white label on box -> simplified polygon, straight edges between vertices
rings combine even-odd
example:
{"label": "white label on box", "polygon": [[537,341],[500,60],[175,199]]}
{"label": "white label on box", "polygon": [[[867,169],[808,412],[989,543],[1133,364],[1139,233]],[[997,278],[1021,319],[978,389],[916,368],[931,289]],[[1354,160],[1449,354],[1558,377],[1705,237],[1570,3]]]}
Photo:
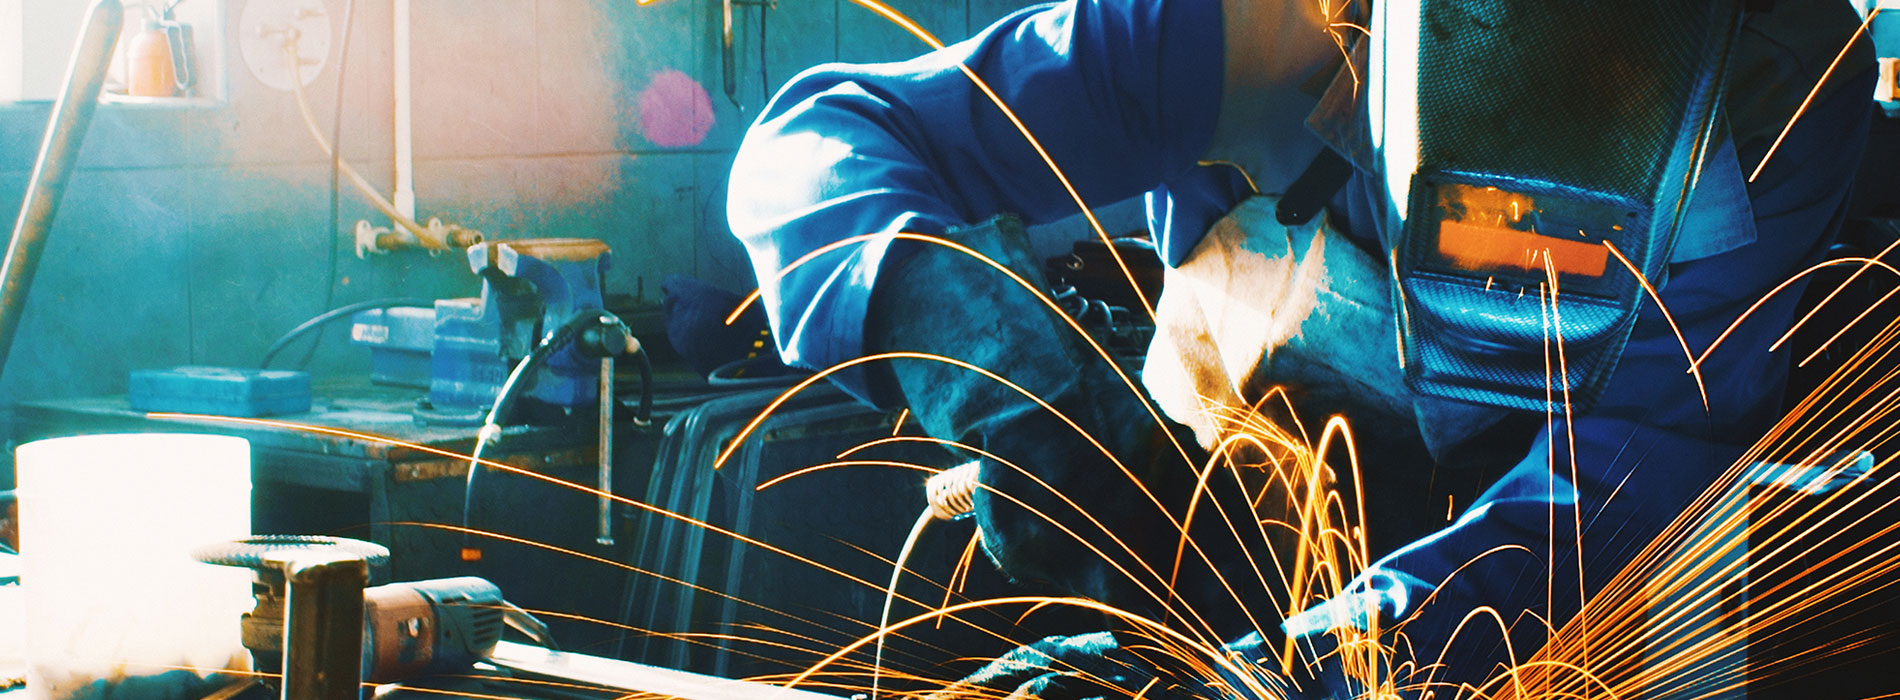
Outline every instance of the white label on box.
{"label": "white label on box", "polygon": [[387,325],[367,324],[353,324],[351,334],[352,341],[367,343],[386,343],[390,336],[390,330]]}

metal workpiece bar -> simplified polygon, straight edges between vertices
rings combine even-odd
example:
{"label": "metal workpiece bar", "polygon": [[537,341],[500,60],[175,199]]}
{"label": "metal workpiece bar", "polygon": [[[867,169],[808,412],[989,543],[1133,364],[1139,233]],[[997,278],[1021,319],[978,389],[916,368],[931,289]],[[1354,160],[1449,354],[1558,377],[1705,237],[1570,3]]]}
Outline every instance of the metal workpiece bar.
{"label": "metal workpiece bar", "polygon": [[123,22],[123,8],[119,0],[96,0],[87,12],[69,64],[63,90],[55,103],[0,270],[0,371],[4,370],[37,265],[92,116]]}
{"label": "metal workpiece bar", "polygon": [[560,652],[507,641],[500,641],[486,662],[509,672],[517,679],[554,681],[572,686],[594,686],[606,691],[598,694],[575,693],[609,698],[660,697],[682,700],[842,700],[837,696],[749,681],[730,679],[569,652]]}
{"label": "metal workpiece bar", "polygon": [[283,566],[289,589],[286,616],[282,694],[283,700],[359,700],[362,681],[362,660],[364,629],[364,591],[368,577],[368,561],[349,553],[323,553],[291,560]]}
{"label": "metal workpiece bar", "polygon": [[599,489],[602,493],[598,498],[598,524],[597,543],[603,546],[612,546],[615,542],[613,537],[611,516],[613,503],[609,495],[613,493],[613,420],[615,400],[613,390],[615,361],[612,355],[602,357],[599,384],[599,422],[598,426],[599,460],[598,475]]}

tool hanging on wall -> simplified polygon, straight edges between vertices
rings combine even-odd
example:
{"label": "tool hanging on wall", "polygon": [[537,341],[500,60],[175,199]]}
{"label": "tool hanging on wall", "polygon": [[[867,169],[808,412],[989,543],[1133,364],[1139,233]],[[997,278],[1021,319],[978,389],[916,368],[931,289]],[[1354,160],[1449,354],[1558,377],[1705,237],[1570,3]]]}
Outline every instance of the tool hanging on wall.
{"label": "tool hanging on wall", "polygon": [[[737,71],[737,60],[734,39],[734,29],[735,23],[734,6],[757,6],[761,8],[760,19],[762,35],[765,21],[765,10],[777,10],[777,0],[721,0],[722,22],[721,44],[722,50],[721,57],[723,88],[726,95],[735,108],[743,108],[737,97],[738,84]],[[761,54],[760,59],[763,67],[764,57],[763,40],[761,40]],[[762,85],[761,88],[770,91],[770,85]]]}

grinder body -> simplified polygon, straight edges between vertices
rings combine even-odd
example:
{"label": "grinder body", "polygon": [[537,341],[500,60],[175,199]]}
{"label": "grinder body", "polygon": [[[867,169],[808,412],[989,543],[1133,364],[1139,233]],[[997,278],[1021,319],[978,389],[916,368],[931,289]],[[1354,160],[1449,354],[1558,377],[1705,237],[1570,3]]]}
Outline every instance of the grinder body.
{"label": "grinder body", "polygon": [[503,598],[495,584],[476,576],[379,585],[364,590],[365,630],[363,645],[363,678],[368,683],[387,683],[465,670],[492,652],[500,639],[504,625]]}

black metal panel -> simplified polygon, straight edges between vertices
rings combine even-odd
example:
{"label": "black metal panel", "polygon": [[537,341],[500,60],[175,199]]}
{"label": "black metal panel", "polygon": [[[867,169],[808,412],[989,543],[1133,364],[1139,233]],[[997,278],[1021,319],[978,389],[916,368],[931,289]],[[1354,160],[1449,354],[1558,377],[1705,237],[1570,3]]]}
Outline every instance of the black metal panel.
{"label": "black metal panel", "polygon": [[[667,427],[648,494],[649,502],[685,517],[702,520],[835,569],[845,575],[671,517],[640,515],[640,548],[634,563],[652,573],[630,579],[624,621],[651,633],[628,641],[626,659],[739,679],[800,672],[842,646],[869,634],[877,622],[893,559],[924,506],[923,472],[890,466],[846,466],[798,476],[761,491],[756,486],[799,469],[835,461],[845,450],[892,435],[896,414],[874,411],[821,384],[779,407],[720,469],[712,467],[719,451],[782,390],[762,390],[715,400],[675,418]],[[1102,628],[1101,620],[1087,615],[1040,613],[1021,628],[1015,619],[1021,608],[966,616],[1005,638],[955,623],[920,626],[907,633],[915,639],[892,639],[886,653],[887,666],[938,679],[957,678],[972,670],[967,659],[990,656],[1049,634]],[[943,587],[973,534],[971,522],[939,523],[926,530],[908,564],[899,592],[935,607],[944,601]],[[900,461],[942,469],[956,460],[935,444],[913,442],[875,446],[849,459]],[[1024,594],[1003,580],[979,552],[961,595],[955,599]],[[900,601],[893,607],[893,621],[921,614],[926,608]],[[868,665],[873,657],[868,649],[848,661]],[[678,635],[734,635],[737,640]],[[847,682],[868,686],[868,679],[854,675]]]}

